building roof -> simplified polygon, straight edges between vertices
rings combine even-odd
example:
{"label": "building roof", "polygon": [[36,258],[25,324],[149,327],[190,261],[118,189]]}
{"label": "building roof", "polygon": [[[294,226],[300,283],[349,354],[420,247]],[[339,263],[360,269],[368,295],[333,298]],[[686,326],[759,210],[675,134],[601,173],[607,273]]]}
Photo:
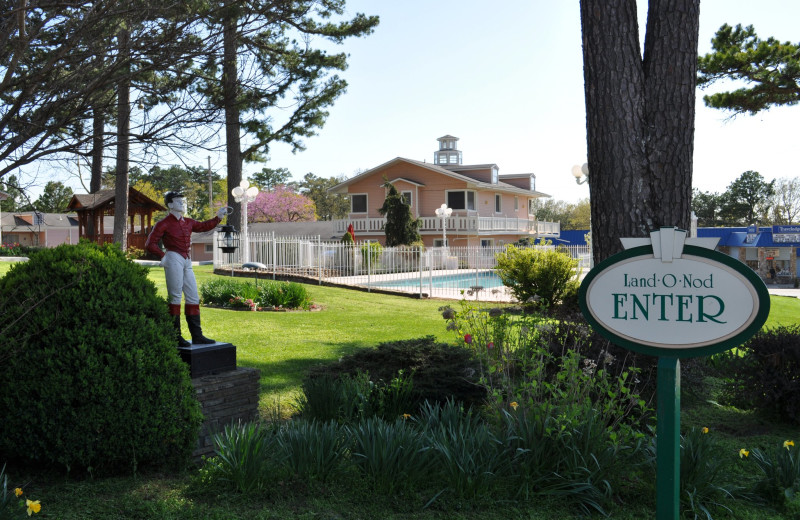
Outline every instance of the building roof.
{"label": "building roof", "polygon": [[[381,170],[400,162],[404,162],[427,169],[434,172],[462,181],[476,188],[492,190],[535,197],[550,197],[550,195],[540,192],[521,188],[502,182],[495,184],[478,181],[470,177],[433,164],[400,157],[396,158],[359,174],[339,184],[328,189],[329,192],[336,193],[347,193],[346,187],[356,181],[372,175]],[[485,169],[487,165],[458,165],[459,169]]]}
{"label": "building roof", "polygon": [[0,221],[3,232],[22,231],[39,231],[44,228],[54,229],[57,228],[70,228],[79,226],[76,214],[50,213],[45,213],[29,211],[27,212],[4,212]]}

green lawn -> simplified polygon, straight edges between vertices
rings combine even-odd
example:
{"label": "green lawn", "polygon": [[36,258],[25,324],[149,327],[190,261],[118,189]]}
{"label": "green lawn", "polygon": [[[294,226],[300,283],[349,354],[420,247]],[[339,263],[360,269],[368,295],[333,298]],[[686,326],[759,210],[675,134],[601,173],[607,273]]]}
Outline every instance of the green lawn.
{"label": "green lawn", "polygon": [[[483,520],[577,518],[576,511],[564,503],[538,499],[532,502],[464,504],[442,497],[429,509],[422,508],[429,497],[417,496],[376,497],[363,483],[282,487],[260,497],[196,495],[192,490],[194,470],[172,473],[140,473],[134,476],[103,479],[66,478],[30,469],[27,494],[42,501],[41,518],[188,519],[324,519],[336,520],[379,519],[479,519]],[[313,364],[333,360],[357,349],[373,346],[382,341],[433,335],[443,341],[454,341],[437,309],[447,301],[421,300],[309,285],[313,301],[323,307],[318,312],[251,312],[204,308],[202,312],[204,332],[210,337],[236,344],[239,364],[261,369],[261,413],[267,417],[278,403],[285,415],[292,409],[305,370]],[[754,413],[715,405],[713,383],[708,393],[697,395],[686,387],[682,416],[683,428],[707,426],[733,455],[740,449],[770,444],[791,438],[800,439],[796,428],[774,423]],[[615,490],[619,500],[611,511],[611,518],[628,520],[653,517],[655,494],[651,483],[632,479],[627,487]],[[800,299],[773,296],[768,326],[798,323]],[[735,501],[736,515],[720,515],[713,518],[777,520],[785,517]],[[163,269],[152,268],[149,275],[162,295],[166,296]],[[199,284],[214,276],[209,265],[195,268]],[[743,481],[752,475],[752,468],[740,463],[737,467]],[[0,277],[6,273],[10,264],[0,261]]]}

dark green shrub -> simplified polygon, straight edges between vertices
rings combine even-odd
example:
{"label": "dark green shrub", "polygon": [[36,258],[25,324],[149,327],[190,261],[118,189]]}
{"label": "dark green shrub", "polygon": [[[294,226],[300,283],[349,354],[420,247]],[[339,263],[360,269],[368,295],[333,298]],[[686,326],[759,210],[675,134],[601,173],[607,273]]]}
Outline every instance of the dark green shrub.
{"label": "dark green shrub", "polygon": [[509,287],[515,298],[523,304],[536,299],[542,306],[551,307],[560,302],[565,296],[572,297],[579,283],[577,277],[578,261],[568,254],[552,249],[530,248],[521,248],[511,245],[505,251],[497,254],[497,273],[505,286]]}
{"label": "dark green shrub", "polygon": [[157,295],[155,285],[146,278],[147,269],[128,261],[117,247],[100,247],[84,242],[35,252],[28,262],[15,265],[0,281],[0,391],[0,414],[4,426],[0,441],[0,456],[21,458],[43,464],[53,463],[69,469],[103,472],[134,470],[141,464],[161,464],[185,459],[195,446],[201,417],[186,365],[179,359],[165,300]]}
{"label": "dark green shrub", "polygon": [[[420,338],[382,343],[375,348],[362,350],[344,357],[337,362],[312,368],[307,377],[311,379],[327,374],[338,376],[347,374],[352,376],[360,372],[369,374],[370,379],[377,384],[388,384],[397,377],[399,372],[411,377],[413,384],[412,392],[415,408],[425,400],[444,403],[449,397],[468,405],[475,404],[482,404],[486,396],[485,388],[477,384],[480,376],[480,365],[469,349],[436,342],[432,335]],[[410,411],[402,413],[414,413]]]}
{"label": "dark green shrub", "polygon": [[723,376],[729,380],[724,401],[742,408],[757,408],[773,414],[781,420],[796,424],[800,424],[800,356],[800,325],[791,325],[768,329],[763,329],[755,335],[742,347],[740,352],[731,351],[717,358],[718,364],[722,366]]}

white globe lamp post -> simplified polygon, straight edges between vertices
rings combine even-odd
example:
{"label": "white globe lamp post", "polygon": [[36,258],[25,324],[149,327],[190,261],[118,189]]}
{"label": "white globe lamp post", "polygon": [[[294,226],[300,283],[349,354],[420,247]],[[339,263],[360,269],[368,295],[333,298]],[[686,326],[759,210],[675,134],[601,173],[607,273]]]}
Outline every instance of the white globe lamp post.
{"label": "white globe lamp post", "polygon": [[444,202],[440,207],[435,210],[436,216],[442,219],[443,235],[443,246],[447,249],[446,228],[446,223],[447,219],[451,216],[453,209],[448,207]]}
{"label": "white globe lamp post", "polygon": [[243,237],[242,244],[242,264],[249,262],[249,248],[248,231],[247,226],[248,222],[247,204],[254,201],[258,193],[258,188],[254,186],[249,186],[248,180],[242,180],[239,186],[233,188],[232,193],[236,202],[241,203],[242,209],[242,233]]}
{"label": "white globe lamp post", "polygon": [[[574,165],[571,170],[572,174],[575,178],[577,184],[581,185],[589,181],[589,170],[588,163],[584,163],[582,166]],[[591,224],[591,210],[590,208],[589,239],[589,262],[590,268],[594,268],[592,245],[591,243],[593,230]]]}

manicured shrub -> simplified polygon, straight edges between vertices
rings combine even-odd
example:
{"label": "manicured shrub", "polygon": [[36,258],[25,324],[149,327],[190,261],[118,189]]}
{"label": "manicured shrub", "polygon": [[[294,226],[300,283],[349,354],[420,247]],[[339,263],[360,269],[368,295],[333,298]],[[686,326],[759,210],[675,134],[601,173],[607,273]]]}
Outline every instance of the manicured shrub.
{"label": "manicured shrub", "polygon": [[497,254],[497,273],[505,286],[509,287],[515,298],[522,303],[537,301],[541,305],[552,307],[564,298],[573,296],[579,283],[577,279],[578,261],[566,253],[550,248],[521,248],[511,245],[505,251]]}
{"label": "manicured shrub", "polygon": [[1,457],[18,457],[41,464],[56,464],[68,470],[87,470],[100,473],[135,470],[140,464],[161,464],[186,459],[196,444],[201,416],[186,366],[178,357],[166,302],[156,294],[156,286],[147,279],[147,269],[128,261],[117,247],[100,247],[83,242],[78,245],[65,245],[32,253],[29,261],[15,265],[0,281],[0,395],[0,417],[4,418],[0,447]]}
{"label": "manicured shrub", "polygon": [[[443,343],[437,343],[432,335],[420,338],[382,343],[375,348],[365,349],[343,357],[337,362],[312,368],[309,372],[308,378],[313,379],[326,374],[338,377],[345,374],[353,376],[360,372],[368,374],[371,381],[377,384],[389,385],[402,372],[405,377],[411,377],[413,387],[411,391],[415,408],[425,400],[444,403],[449,397],[468,405],[482,403],[486,396],[485,389],[477,384],[480,373],[480,364],[468,349]],[[401,413],[414,413],[408,410]]]}
{"label": "manicured shrub", "polygon": [[772,414],[780,420],[800,425],[800,348],[800,324],[760,330],[738,351],[734,350],[718,357],[717,364],[721,366],[723,375],[728,381],[725,401],[741,408],[751,409],[756,408]]}

